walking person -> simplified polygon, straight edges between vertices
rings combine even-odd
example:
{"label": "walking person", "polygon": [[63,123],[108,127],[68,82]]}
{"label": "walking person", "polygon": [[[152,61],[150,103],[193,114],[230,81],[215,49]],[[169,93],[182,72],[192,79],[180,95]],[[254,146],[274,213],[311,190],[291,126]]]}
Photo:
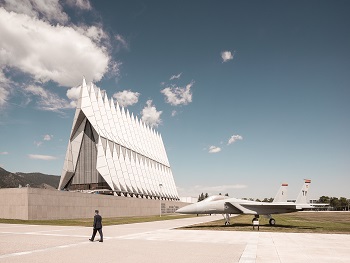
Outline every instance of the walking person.
{"label": "walking person", "polygon": [[102,224],[102,218],[99,214],[99,211],[97,210],[95,210],[94,222],[93,227],[93,233],[91,239],[88,240],[93,241],[94,241],[95,236],[98,230],[100,237],[100,238],[99,242],[103,242]]}

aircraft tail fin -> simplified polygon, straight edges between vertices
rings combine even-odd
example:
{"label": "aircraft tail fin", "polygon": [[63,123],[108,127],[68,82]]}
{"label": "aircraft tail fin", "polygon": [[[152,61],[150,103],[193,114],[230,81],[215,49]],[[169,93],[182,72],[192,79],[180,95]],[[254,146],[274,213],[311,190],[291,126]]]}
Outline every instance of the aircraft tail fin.
{"label": "aircraft tail fin", "polygon": [[283,182],[277,193],[273,201],[274,202],[287,202],[287,192],[288,184],[284,183]]}
{"label": "aircraft tail fin", "polygon": [[304,204],[309,203],[309,201],[308,192],[310,188],[311,180],[307,179],[304,179],[304,183],[300,192],[297,198],[295,203],[300,204]]}

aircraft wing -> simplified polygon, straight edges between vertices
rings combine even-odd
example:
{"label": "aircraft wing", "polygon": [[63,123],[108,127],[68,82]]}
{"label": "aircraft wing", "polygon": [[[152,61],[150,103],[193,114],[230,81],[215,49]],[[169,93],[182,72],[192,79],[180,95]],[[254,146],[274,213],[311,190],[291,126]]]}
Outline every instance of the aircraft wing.
{"label": "aircraft wing", "polygon": [[262,214],[260,215],[267,214],[272,214],[287,213],[294,212],[302,209],[295,204],[293,203],[287,204],[289,203],[265,203],[263,202],[259,203],[255,202],[249,203],[229,202],[225,202],[225,207],[228,209],[224,209],[229,213],[236,214]]}

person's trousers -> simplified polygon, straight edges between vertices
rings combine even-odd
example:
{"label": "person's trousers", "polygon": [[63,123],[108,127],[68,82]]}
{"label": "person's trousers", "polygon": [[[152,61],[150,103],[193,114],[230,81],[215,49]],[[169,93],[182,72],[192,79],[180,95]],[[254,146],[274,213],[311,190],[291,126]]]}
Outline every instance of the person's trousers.
{"label": "person's trousers", "polygon": [[100,237],[100,241],[103,240],[103,235],[102,228],[96,229],[94,227],[93,232],[91,239],[94,240],[95,236],[98,230]]}

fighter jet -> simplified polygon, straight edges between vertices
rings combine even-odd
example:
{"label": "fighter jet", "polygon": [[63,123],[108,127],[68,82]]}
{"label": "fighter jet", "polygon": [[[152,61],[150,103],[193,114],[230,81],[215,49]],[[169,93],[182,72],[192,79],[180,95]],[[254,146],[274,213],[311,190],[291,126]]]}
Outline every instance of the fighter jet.
{"label": "fighter jet", "polygon": [[200,202],[188,205],[177,210],[176,213],[187,214],[223,214],[225,218],[225,225],[230,225],[230,214],[247,214],[254,215],[253,220],[256,220],[261,215],[268,216],[270,225],[275,225],[276,222],[272,215],[273,214],[289,213],[299,211],[308,208],[314,207],[308,203],[308,191],[310,186],[311,180],[306,179],[298,196],[295,202],[287,202],[285,189],[286,191],[287,184],[283,184],[276,196],[278,200],[272,203],[252,201],[242,199],[232,198],[225,196],[211,196]]}

